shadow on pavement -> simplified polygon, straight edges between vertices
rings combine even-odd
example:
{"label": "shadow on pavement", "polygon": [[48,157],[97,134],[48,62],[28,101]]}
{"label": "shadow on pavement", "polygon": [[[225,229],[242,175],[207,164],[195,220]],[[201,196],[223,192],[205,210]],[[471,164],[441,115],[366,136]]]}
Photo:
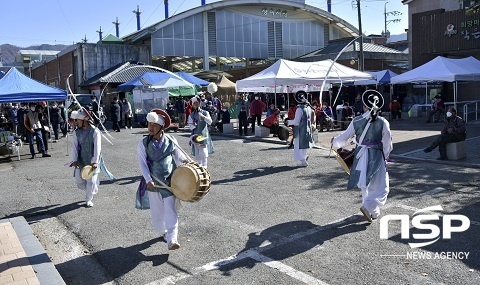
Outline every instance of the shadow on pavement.
{"label": "shadow on pavement", "polygon": [[34,218],[38,216],[47,215],[44,217],[55,216],[59,216],[65,213],[76,210],[80,208],[84,208],[86,204],[82,201],[81,201],[63,205],[55,204],[42,207],[37,207],[25,210],[25,211],[14,213],[5,217],[6,218],[11,218],[20,216],[24,216],[26,219],[29,218],[29,222],[33,220],[34,222],[39,220]]}
{"label": "shadow on pavement", "polygon": [[[254,259],[256,254],[260,254],[262,259],[271,259],[277,261],[283,260],[305,252],[327,241],[343,235],[366,230],[368,225],[365,223],[357,223],[364,220],[359,215],[346,219],[341,222],[333,224],[329,224],[321,227],[305,220],[288,222],[276,225],[266,229],[259,233],[250,233],[249,238],[244,249],[237,254],[238,261],[224,265],[218,264],[220,270],[224,275],[229,276],[232,270],[243,267],[251,269],[257,264],[265,261]],[[313,229],[312,233],[308,233],[304,236],[297,236],[298,233],[307,232]],[[264,247],[260,246],[268,240],[271,244]]]}
{"label": "shadow on pavement", "polygon": [[273,166],[269,167],[258,168],[243,170],[235,172],[233,178],[212,181],[212,184],[218,185],[219,184],[225,184],[249,179],[254,178],[275,174],[282,172],[290,171],[298,167],[287,166],[283,166],[277,167]]}
{"label": "shadow on pavement", "polygon": [[[168,261],[169,254],[164,254],[149,256],[144,255],[141,251],[145,250],[161,240],[161,238],[156,238],[145,242],[127,247],[117,247],[96,252],[91,255],[82,256],[78,258],[62,263],[56,265],[57,269],[67,283],[68,279],[73,279],[79,284],[102,284],[108,282],[115,281],[137,267],[141,262],[151,262],[153,267],[161,265]],[[91,262],[92,257],[100,263],[108,273],[107,277],[96,276],[91,272],[85,272],[81,275],[81,269],[84,264]],[[106,278],[109,280],[104,280]]]}

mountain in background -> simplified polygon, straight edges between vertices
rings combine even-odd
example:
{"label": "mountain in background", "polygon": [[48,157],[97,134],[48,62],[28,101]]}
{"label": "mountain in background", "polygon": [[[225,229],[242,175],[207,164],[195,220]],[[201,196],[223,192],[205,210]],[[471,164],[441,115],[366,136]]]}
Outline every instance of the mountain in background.
{"label": "mountain in background", "polygon": [[0,61],[5,62],[14,62],[15,60],[15,56],[19,49],[20,50],[51,50],[56,51],[54,50],[60,51],[64,49],[70,45],[48,45],[50,44],[35,45],[27,47],[20,47],[8,44],[3,44],[1,45],[0,46]]}

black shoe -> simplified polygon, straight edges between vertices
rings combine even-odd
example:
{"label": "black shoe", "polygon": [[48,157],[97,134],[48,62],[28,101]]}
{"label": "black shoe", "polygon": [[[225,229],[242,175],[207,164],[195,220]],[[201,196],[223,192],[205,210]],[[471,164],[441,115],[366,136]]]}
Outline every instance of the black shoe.
{"label": "black shoe", "polygon": [[35,159],[35,155],[31,155],[30,159]]}
{"label": "black shoe", "polygon": [[432,151],[432,148],[428,147],[423,150],[425,153],[428,153]]}
{"label": "black shoe", "polygon": [[447,157],[441,156],[442,157],[438,157],[437,160],[448,160]]}
{"label": "black shoe", "polygon": [[51,157],[51,155],[47,153],[46,153],[41,156],[43,157]]}
{"label": "black shoe", "polygon": [[116,132],[120,132],[120,130],[116,130]]}

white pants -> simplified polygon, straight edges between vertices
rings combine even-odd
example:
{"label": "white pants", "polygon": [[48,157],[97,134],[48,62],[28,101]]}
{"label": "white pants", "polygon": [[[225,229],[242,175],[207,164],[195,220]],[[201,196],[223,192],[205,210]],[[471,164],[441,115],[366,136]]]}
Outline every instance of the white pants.
{"label": "white pants", "polygon": [[178,215],[176,207],[175,208],[176,197],[172,195],[166,198],[162,198],[161,194],[158,192],[147,191],[149,196],[151,219],[154,230],[162,235],[166,233],[166,238],[167,242],[177,242],[178,228]]}
{"label": "white pants", "polygon": [[75,181],[77,185],[78,188],[85,191],[86,197],[86,202],[92,201],[93,197],[93,195],[98,193],[98,184],[99,186],[98,174],[96,174],[90,179],[86,180],[81,178],[80,171],[80,169],[75,169]]}
{"label": "white pants", "polygon": [[194,145],[195,153],[195,160],[200,163],[200,165],[206,168],[207,168],[207,164],[208,150],[206,145],[202,146]]}
{"label": "white pants", "polygon": [[378,216],[380,213],[380,207],[384,206],[386,202],[389,191],[389,177],[388,173],[383,165],[378,171],[372,178],[369,184],[365,187],[361,187],[363,201],[362,203],[369,213],[374,216]]}
{"label": "white pants", "polygon": [[299,149],[299,138],[294,138],[293,144],[294,142],[294,161],[296,162],[305,163],[306,161],[307,153],[307,149]]}

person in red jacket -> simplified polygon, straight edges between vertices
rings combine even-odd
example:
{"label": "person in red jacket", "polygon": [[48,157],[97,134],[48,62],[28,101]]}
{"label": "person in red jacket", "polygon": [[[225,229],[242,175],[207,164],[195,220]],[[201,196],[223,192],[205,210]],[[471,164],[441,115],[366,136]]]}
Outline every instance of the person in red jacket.
{"label": "person in red jacket", "polygon": [[263,112],[266,108],[267,106],[264,102],[260,100],[259,94],[255,94],[254,100],[251,102],[250,107],[250,116],[252,119],[252,133],[255,133],[255,120],[257,121],[257,125],[260,126],[261,124],[261,117]]}
{"label": "person in red jacket", "polygon": [[263,126],[270,128],[270,133],[271,133],[276,137],[278,133],[279,123],[279,117],[280,111],[277,107],[276,109],[274,109],[271,115],[266,118],[263,122]]}

